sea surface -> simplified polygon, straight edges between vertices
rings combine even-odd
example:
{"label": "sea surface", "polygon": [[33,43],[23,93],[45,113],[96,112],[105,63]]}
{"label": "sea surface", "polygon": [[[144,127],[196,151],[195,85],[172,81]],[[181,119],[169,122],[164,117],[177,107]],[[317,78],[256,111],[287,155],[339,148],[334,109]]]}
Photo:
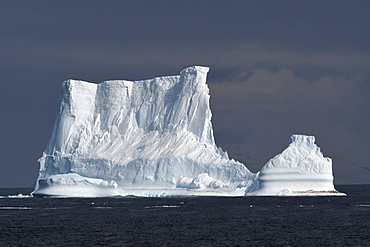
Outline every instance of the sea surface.
{"label": "sea surface", "polygon": [[239,197],[235,198],[221,197],[132,198],[23,198],[19,196],[9,198],[8,195],[29,194],[33,189],[0,189],[0,246],[168,246],[370,246],[370,185],[336,185],[337,190],[347,193],[347,197]]}

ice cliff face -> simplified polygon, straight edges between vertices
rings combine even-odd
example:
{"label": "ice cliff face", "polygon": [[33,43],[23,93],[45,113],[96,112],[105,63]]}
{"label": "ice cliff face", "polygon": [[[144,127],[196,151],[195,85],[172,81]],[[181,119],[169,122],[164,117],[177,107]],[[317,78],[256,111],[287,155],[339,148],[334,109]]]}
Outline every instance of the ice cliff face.
{"label": "ice cliff face", "polygon": [[76,173],[85,177],[116,181],[119,187],[198,188],[244,187],[249,185],[255,176],[244,165],[228,158],[227,154],[216,147],[212,131],[211,114],[209,103],[209,90],[205,82],[208,68],[195,66],[183,70],[179,76],[158,77],[150,80],[136,81],[107,81],[99,84],[70,80],[63,82],[61,104],[54,129],[46,150],[40,160],[39,180],[58,174]]}
{"label": "ice cliff face", "polygon": [[184,70],[177,76],[158,77],[153,79],[138,81],[126,81],[122,80],[108,81],[98,84],[74,80],[69,80],[63,83],[60,107],[52,134],[46,149],[39,161],[40,165],[39,177],[33,195],[60,196],[103,196],[132,195],[153,196],[184,195],[242,195],[246,194],[257,195],[281,194],[281,191],[332,190],[331,159],[324,158],[314,143],[314,137],[293,136],[289,147],[281,154],[270,160],[258,175],[251,173],[243,164],[229,159],[226,153],[216,146],[213,135],[209,102],[209,90],[206,83],[208,68],[195,66]]}

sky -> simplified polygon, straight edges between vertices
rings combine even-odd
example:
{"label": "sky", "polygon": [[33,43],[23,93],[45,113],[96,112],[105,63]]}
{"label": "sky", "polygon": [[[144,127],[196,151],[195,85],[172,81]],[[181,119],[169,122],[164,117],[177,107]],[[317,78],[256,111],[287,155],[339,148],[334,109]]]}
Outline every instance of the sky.
{"label": "sky", "polygon": [[34,187],[40,166],[37,161],[45,149],[53,127],[59,103],[61,83],[69,78],[97,82],[113,79],[139,80],[165,75],[176,75],[187,66],[200,65],[210,67],[208,82],[211,97],[212,121],[217,145],[228,152],[229,156],[244,163],[251,171],[256,172],[270,159],[285,149],[292,134],[314,135],[317,143],[324,155],[333,159],[334,184],[370,184],[370,1],[315,0],[309,1],[188,0],[154,1],[112,1],[82,1],[0,0],[0,187]]}

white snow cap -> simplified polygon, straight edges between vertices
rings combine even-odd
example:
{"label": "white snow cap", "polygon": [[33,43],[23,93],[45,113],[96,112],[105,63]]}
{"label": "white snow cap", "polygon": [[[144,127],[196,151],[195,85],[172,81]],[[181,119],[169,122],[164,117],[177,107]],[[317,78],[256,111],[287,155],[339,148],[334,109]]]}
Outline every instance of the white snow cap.
{"label": "white snow cap", "polygon": [[[189,194],[204,195],[244,195],[245,191],[257,187],[259,175],[251,173],[243,164],[229,158],[223,150],[217,147],[214,140],[209,101],[209,91],[206,80],[209,67],[195,66],[184,69],[179,75],[158,77],[152,79],[137,81],[115,80],[107,81],[97,84],[76,80],[69,80],[63,83],[60,107],[52,134],[46,149],[40,159],[40,172],[34,195],[58,195],[58,190],[51,190],[57,185],[62,186],[65,181],[73,181],[80,188],[87,188],[83,181],[97,181],[92,179],[99,179],[103,181],[113,181],[121,195],[131,194],[148,196]],[[305,159],[316,162],[311,169],[308,162],[302,172],[327,173],[332,167],[321,168],[328,163],[320,160],[318,154],[307,147],[303,151],[314,157]],[[292,151],[282,153],[282,160],[291,160],[291,163],[276,161],[267,164],[265,169],[271,166],[294,167],[300,153],[289,147]],[[292,136],[292,144],[298,145],[300,139],[305,139],[301,142],[311,142],[310,137]],[[299,164],[304,168],[304,162]],[[54,178],[51,184],[49,178]],[[67,175],[67,179],[60,178]]]}

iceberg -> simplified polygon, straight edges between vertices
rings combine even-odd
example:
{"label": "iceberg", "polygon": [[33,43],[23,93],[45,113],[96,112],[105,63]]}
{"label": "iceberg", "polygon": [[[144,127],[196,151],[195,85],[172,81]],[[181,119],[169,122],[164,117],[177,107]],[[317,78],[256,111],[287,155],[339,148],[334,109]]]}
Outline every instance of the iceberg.
{"label": "iceberg", "polygon": [[315,143],[315,136],[292,135],[289,142],[289,146],[280,154],[269,160],[265,166],[258,173],[254,186],[247,190],[245,196],[251,196],[255,195],[262,196],[262,195],[269,196],[282,195],[286,196],[291,195],[334,195],[332,194],[344,195],[335,190],[333,182],[332,167],[332,161],[329,157],[324,157],[319,148]]}
{"label": "iceberg", "polygon": [[184,69],[179,75],[158,77],[151,79],[138,81],[116,80],[106,81],[98,84],[77,80],[68,80],[63,83],[60,106],[50,140],[40,160],[39,176],[32,196],[92,197],[109,196],[167,196],[210,195],[221,196],[274,195],[287,194],[301,195],[319,191],[327,193],[334,191],[330,159],[324,158],[314,143],[314,138],[296,135],[292,137],[290,146],[281,154],[270,160],[257,175],[249,171],[245,165],[228,157],[227,153],[217,146],[214,139],[209,101],[210,96],[206,80],[209,67],[194,66]]}

